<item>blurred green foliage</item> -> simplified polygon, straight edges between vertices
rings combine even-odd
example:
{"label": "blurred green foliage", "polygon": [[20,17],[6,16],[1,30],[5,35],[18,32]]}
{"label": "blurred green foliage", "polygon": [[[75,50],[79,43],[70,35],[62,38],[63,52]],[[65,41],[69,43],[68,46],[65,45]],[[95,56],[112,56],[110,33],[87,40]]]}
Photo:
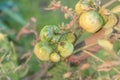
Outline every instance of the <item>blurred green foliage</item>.
{"label": "blurred green foliage", "polygon": [[[67,23],[69,22],[69,20],[65,20],[64,17],[63,13],[59,10],[53,11],[48,11],[44,10],[50,3],[51,0],[0,0],[0,32],[1,32],[7,35],[8,40],[5,41],[7,42],[1,42],[0,45],[0,50],[2,46],[3,49],[4,47],[6,51],[4,55],[0,53],[0,57],[8,56],[0,64],[4,65],[3,66],[2,68],[0,65],[0,75],[6,76],[11,78],[11,80],[22,80],[22,78],[25,78],[41,70],[40,64],[41,65],[45,62],[41,62],[36,58],[37,57],[33,54],[30,60],[27,65],[24,66],[20,71],[14,72],[12,72],[26,61],[26,59],[20,60],[22,59],[20,59],[22,55],[29,50],[32,50],[33,48],[31,45],[31,41],[34,37],[33,35],[25,36],[25,35],[21,37],[19,41],[16,41],[16,36],[18,32],[26,23],[31,17],[35,17],[37,20],[37,29],[39,33],[41,29],[41,28],[46,25],[58,25],[62,23],[62,22]],[[92,68],[85,70],[87,71],[80,71],[79,69],[79,65],[78,67],[74,66],[71,67],[71,66],[63,62],[58,63],[53,66],[49,71],[48,69],[48,74],[52,75],[52,78],[48,79],[49,80],[67,80],[63,78],[63,74],[64,74],[68,71],[72,70],[77,71],[77,70],[80,72],[73,75],[72,76],[77,78],[71,78],[71,80],[77,80],[78,80],[81,75],[84,77],[88,76],[92,75],[91,76],[95,74],[94,67],[96,66],[95,63],[97,64],[101,64],[96,62],[95,61],[93,58],[88,59],[88,61],[91,65],[94,65],[90,67]],[[74,7],[78,0],[61,0],[61,2],[62,4],[74,9]],[[114,48],[117,53],[120,48],[120,43],[119,41],[115,43]],[[89,33],[85,33],[84,35],[80,37],[81,41],[89,35]],[[105,58],[102,54],[101,56],[102,50],[101,52],[97,52],[99,53],[95,56],[98,56],[103,59],[105,59]],[[98,75],[100,75],[103,73],[99,73],[94,76]],[[116,3],[118,4],[112,5],[114,6],[120,4],[120,3]],[[3,70],[8,70],[8,72],[6,71],[4,72]],[[103,1],[107,1],[109,0],[105,0]],[[13,67],[10,66],[12,65]],[[105,74],[107,74],[106,72]],[[18,74],[20,75],[17,75]]]}

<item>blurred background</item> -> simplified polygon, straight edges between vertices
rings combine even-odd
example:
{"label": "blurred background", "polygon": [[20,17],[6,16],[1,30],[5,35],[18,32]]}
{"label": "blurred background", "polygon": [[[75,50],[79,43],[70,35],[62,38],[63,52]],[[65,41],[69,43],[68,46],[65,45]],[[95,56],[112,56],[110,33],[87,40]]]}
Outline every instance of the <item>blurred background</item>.
{"label": "blurred background", "polygon": [[[33,46],[31,44],[32,40],[35,38],[34,35],[22,35],[20,39],[19,37],[19,40],[16,40],[16,37],[21,28],[26,25],[26,24],[32,16],[33,17],[36,19],[36,25],[38,33],[39,33],[42,27],[46,25],[59,25],[64,22],[64,23],[68,23],[70,21],[65,19],[63,14],[60,10],[50,11],[46,11],[44,8],[48,7],[50,3],[51,0],[0,0],[0,33],[2,33],[1,35],[5,36],[5,40],[2,42],[0,42],[0,49],[4,49],[4,52],[0,50],[0,80],[40,80],[40,78],[39,74],[41,70],[46,65],[42,65],[44,64],[44,62],[40,62],[33,53],[32,50],[33,50]],[[79,79],[78,79],[80,75],[87,76],[85,75],[94,73],[92,70],[87,70],[82,73],[76,72],[71,79],[65,79],[64,77],[68,76],[71,74],[67,71],[73,70],[77,70],[75,69],[79,67],[73,66],[71,70],[71,68],[69,64],[63,62],[59,62],[54,65],[54,67],[52,67],[48,70],[46,75],[42,76],[41,80],[81,80]],[[74,9],[75,4],[79,1],[77,0],[61,0],[61,4],[68,6],[70,8]],[[109,8],[111,8],[114,6],[119,5],[120,3],[115,3],[117,4],[113,4],[113,6]],[[110,0],[104,0],[103,3],[103,4],[108,1]],[[31,55],[32,53],[32,57]]]}

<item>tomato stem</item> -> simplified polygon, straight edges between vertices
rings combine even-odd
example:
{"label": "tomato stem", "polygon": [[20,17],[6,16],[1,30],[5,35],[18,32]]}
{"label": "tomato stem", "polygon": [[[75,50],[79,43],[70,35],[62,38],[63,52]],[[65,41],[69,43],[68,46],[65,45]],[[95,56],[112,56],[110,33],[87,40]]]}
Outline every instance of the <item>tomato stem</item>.
{"label": "tomato stem", "polygon": [[66,32],[62,34],[61,35],[58,41],[58,42],[61,41],[61,40],[64,36],[65,35],[71,32],[69,31]]}
{"label": "tomato stem", "polygon": [[73,54],[86,49],[93,46],[97,44],[97,42],[90,44],[82,47],[74,51]]}

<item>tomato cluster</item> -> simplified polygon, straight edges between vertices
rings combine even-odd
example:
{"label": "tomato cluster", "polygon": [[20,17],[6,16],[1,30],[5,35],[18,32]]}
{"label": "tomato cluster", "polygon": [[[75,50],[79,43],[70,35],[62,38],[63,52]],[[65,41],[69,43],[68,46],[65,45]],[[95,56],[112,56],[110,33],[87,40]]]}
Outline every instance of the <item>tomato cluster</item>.
{"label": "tomato cluster", "polygon": [[[58,62],[61,60],[66,58],[72,54],[74,49],[73,43],[75,42],[76,38],[75,33],[74,35],[75,31],[74,29],[72,34],[71,32],[70,32],[66,30],[66,31],[57,26],[53,25],[47,25],[43,27],[39,35],[41,41],[36,44],[34,48],[34,52],[39,59],[43,61],[47,61]],[[75,16],[79,16],[79,18],[77,22],[79,22],[79,26],[84,30],[91,33],[94,33],[98,31],[103,28],[105,28],[107,33],[109,32],[110,34],[110,31],[107,32],[107,30],[110,30],[118,21],[118,19],[115,13],[116,11],[116,9],[110,11],[110,10],[104,8],[99,6],[96,4],[94,4],[94,0],[80,0],[75,6]],[[118,6],[117,10],[119,8]],[[78,36],[77,37],[78,39]]]}
{"label": "tomato cluster", "polygon": [[41,41],[36,44],[34,48],[34,52],[39,59],[43,61],[49,61],[49,60],[53,62],[59,62],[60,60],[65,58],[69,56],[73,53],[74,48],[72,43],[75,41],[75,35],[72,33],[67,33],[63,34],[62,30],[58,27],[53,25],[47,25],[43,27],[40,33],[40,37]]}
{"label": "tomato cluster", "polygon": [[[105,25],[105,29],[107,25],[108,26],[114,27],[111,25],[115,25],[117,21],[117,19],[116,14],[115,14],[111,11],[102,7],[101,7],[97,5],[96,6],[92,4],[92,3],[91,1],[93,0],[84,1],[80,0],[82,1],[80,1],[76,4],[75,9],[76,14],[80,16],[79,19],[79,21],[78,21],[81,28],[88,32],[93,33],[97,32],[98,31],[102,28],[104,28]],[[110,16],[114,16],[113,17],[109,18]]]}
{"label": "tomato cluster", "polygon": [[92,5],[88,2],[82,1],[80,3],[80,1],[76,4],[75,9],[76,12],[79,16],[80,14],[79,22],[80,26],[85,30],[89,32],[94,33],[98,31],[100,29],[101,29],[104,23],[103,17],[99,14],[97,10],[93,9]]}

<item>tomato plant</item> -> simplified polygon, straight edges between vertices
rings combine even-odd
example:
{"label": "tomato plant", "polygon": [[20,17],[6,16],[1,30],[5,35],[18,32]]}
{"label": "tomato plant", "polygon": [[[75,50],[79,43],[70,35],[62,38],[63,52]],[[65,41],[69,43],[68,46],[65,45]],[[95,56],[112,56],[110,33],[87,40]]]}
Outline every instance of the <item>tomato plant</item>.
{"label": "tomato plant", "polygon": [[[76,0],[72,1],[58,0],[51,0],[50,6],[48,1],[42,0],[28,1],[30,0],[18,0],[20,1],[14,0],[14,1],[23,3],[25,5],[20,6],[22,15],[24,15],[25,20],[20,16],[16,6],[14,5],[13,0],[10,0],[4,3],[4,0],[1,0],[0,3],[0,79],[13,80],[42,80],[100,80],[120,80],[119,74],[120,70],[119,66],[120,66],[119,58],[120,54],[120,8],[119,3],[120,5],[120,0]],[[29,19],[25,19],[31,16],[34,16]],[[17,22],[16,26],[14,21]],[[30,7],[26,7],[27,4]],[[19,28],[21,30],[18,32]]]}
{"label": "tomato plant", "polygon": [[[119,40],[119,36],[118,37],[114,35],[119,35],[119,16],[119,11],[120,13],[119,6],[118,6],[111,10],[106,8],[108,6],[115,2],[116,1],[110,1],[110,2],[103,5],[101,5],[101,1],[99,0],[80,0],[74,5],[75,9],[72,9],[62,5],[60,2],[61,1],[53,1],[54,4],[52,4],[45,10],[53,10],[60,9],[64,14],[65,19],[71,19],[70,23],[57,26],[53,26],[47,25],[41,30],[40,35],[41,42],[44,41],[45,41],[50,44],[50,46],[53,50],[53,52],[51,52],[49,58],[50,58],[50,62],[60,62],[64,61],[69,62],[73,64],[79,65],[81,62],[87,59],[89,60],[88,57],[90,56],[102,63],[106,62],[105,59],[102,59],[98,57],[95,55],[94,54],[99,52],[99,51],[103,49],[104,51],[105,52],[101,53],[102,55],[110,57],[109,60],[113,59],[110,56],[114,57],[114,59],[118,59],[118,55],[119,51],[114,51],[114,42],[118,41]],[[98,70],[100,71],[108,71],[112,69],[101,68],[101,65]],[[86,33],[90,35],[85,35],[88,36],[83,38],[85,39],[81,39]],[[71,74],[67,73],[63,76],[65,77],[69,75]],[[38,52],[36,52],[35,51],[36,57]],[[87,68],[89,64],[88,63],[86,68]],[[110,55],[105,55],[106,53]],[[102,78],[101,76],[101,79],[104,79],[104,77]],[[80,69],[84,69],[85,65],[83,68]],[[82,80],[85,80],[83,77]]]}

